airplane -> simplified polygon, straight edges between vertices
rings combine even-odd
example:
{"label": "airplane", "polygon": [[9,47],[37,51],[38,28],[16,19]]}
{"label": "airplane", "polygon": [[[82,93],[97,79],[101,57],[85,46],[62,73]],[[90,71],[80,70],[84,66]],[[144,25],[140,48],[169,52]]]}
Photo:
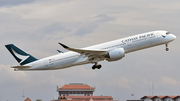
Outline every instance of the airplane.
{"label": "airplane", "polygon": [[136,51],[156,46],[165,44],[166,49],[164,50],[168,51],[169,50],[168,45],[168,43],[176,39],[176,36],[167,31],[161,30],[157,31],[153,31],[128,37],[108,42],[83,48],[76,48],[68,47],[68,46],[61,43],[59,43],[62,47],[70,51],[64,53],[60,51],[59,50],[60,54],[55,55],[41,59],[37,59],[29,54],[20,49],[14,45],[12,44],[5,45],[5,46],[17,61],[20,65],[16,66],[12,66],[11,68],[14,68],[15,71],[45,70],[51,70],[62,69],[74,66],[86,64],[90,63],[94,64],[92,67],[93,71],[95,69],[99,69],[103,66],[97,62],[106,60],[106,61],[110,62],[119,60],[126,56],[125,55],[125,54]]}

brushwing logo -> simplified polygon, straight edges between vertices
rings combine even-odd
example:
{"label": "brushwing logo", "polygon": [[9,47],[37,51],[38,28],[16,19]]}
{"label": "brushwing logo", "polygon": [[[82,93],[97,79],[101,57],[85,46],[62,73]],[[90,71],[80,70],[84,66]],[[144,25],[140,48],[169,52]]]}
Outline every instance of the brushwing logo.
{"label": "brushwing logo", "polygon": [[19,54],[11,48],[12,50],[12,51],[17,58],[21,59],[20,63],[21,63],[27,59],[28,57],[29,59],[29,54],[28,56],[24,56]]}

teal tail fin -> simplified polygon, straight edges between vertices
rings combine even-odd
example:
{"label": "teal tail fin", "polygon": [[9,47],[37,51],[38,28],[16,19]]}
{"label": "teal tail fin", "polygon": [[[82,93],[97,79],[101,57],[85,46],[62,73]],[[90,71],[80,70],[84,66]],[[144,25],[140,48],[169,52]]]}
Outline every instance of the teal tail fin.
{"label": "teal tail fin", "polygon": [[19,65],[23,65],[36,61],[37,60],[39,59],[37,59],[29,54],[28,54],[14,45],[12,44],[7,44],[9,45],[5,45],[5,46],[17,61],[19,63],[21,64]]}

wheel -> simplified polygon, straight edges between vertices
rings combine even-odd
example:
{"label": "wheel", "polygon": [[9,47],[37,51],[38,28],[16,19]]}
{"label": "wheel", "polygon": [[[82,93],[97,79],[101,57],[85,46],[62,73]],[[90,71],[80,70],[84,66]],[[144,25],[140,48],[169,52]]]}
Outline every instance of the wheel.
{"label": "wheel", "polygon": [[99,69],[103,66],[100,65],[98,65],[97,68]]}
{"label": "wheel", "polygon": [[95,65],[93,65],[92,67],[93,71],[95,69]]}
{"label": "wheel", "polygon": [[166,48],[166,51],[169,51],[169,48]]}

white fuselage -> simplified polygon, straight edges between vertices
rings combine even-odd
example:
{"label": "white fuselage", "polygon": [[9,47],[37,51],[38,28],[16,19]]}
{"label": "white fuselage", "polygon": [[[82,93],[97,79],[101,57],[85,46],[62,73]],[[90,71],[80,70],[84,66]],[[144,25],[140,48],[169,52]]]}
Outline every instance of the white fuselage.
{"label": "white fuselage", "polygon": [[[170,34],[166,35],[167,31],[152,31],[154,32],[149,32],[125,38],[112,41],[96,45],[88,47],[82,48],[83,49],[92,49],[110,51],[119,48],[123,48],[125,53],[127,53],[143,49],[156,46],[159,45],[166,44],[172,41],[177,37],[172,34]],[[29,68],[19,69],[19,68],[15,70],[48,70],[61,69],[73,66],[85,64],[92,63],[94,62],[90,61],[85,55],[75,52],[71,51],[69,52],[61,53],[53,56],[47,57],[25,65],[23,66],[32,66]],[[98,60],[101,61],[105,59],[103,59]]]}

